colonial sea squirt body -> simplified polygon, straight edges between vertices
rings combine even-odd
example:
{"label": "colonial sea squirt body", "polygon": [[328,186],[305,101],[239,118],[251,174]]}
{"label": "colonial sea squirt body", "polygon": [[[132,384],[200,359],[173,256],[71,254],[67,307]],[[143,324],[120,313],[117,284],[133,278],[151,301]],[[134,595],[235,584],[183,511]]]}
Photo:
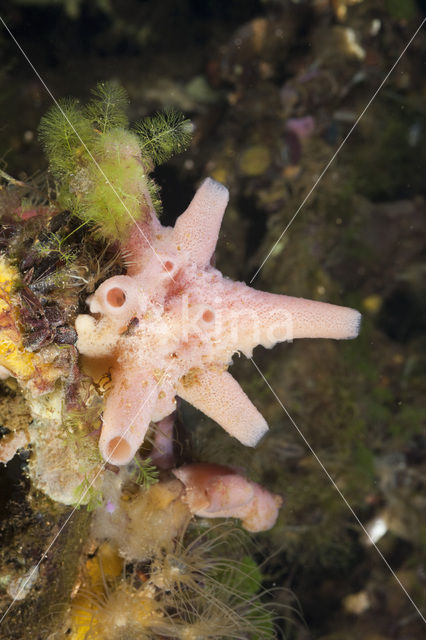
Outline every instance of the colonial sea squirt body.
{"label": "colonial sea squirt body", "polygon": [[90,311],[98,317],[84,314],[77,317],[78,350],[90,360],[110,359],[112,384],[106,400],[99,446],[104,459],[116,465],[128,464],[142,443],[151,421],[159,421],[174,411],[177,395],[187,401],[210,417],[244,445],[255,446],[268,428],[265,420],[227,370],[238,350],[249,358],[256,344],[269,348],[280,342],[300,338],[350,339],[359,335],[360,313],[350,308],[299,298],[262,292],[224,277],[211,263],[229,194],[224,186],[207,177],[198,189],[192,201],[173,227],[163,227],[152,210],[142,223],[133,228],[124,250],[128,259],[127,275],[115,276],[103,282],[88,300]]}

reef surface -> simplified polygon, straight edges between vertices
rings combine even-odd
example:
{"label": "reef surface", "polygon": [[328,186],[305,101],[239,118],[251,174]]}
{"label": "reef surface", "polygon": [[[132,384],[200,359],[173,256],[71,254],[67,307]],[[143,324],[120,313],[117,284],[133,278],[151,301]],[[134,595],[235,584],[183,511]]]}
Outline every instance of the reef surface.
{"label": "reef surface", "polygon": [[[161,189],[163,226],[172,226],[206,175],[228,186],[231,196],[215,254],[215,267],[233,279],[252,283],[258,289],[359,308],[365,318],[359,339],[345,343],[308,340],[255,351],[253,359],[305,438],[306,442],[250,361],[236,360],[232,373],[270,425],[268,436],[253,450],[238,444],[201,413],[182,402],[173,423],[151,431],[133,466],[107,468],[90,487],[90,480],[103,465],[97,449],[104,401],[111,377],[84,368],[76,350],[75,317],[87,313],[86,299],[107,279],[124,276],[129,265],[117,255],[117,247],[92,234],[73,214],[76,200],[59,207],[53,196],[55,186],[38,173],[48,167],[36,135],[39,122],[52,103],[5,30],[2,34],[1,147],[5,150],[1,196],[2,331],[9,360],[2,374],[0,412],[4,461],[1,470],[1,605],[4,613],[19,590],[21,596],[0,625],[0,638],[45,638],[192,637],[267,637],[386,640],[423,637],[424,623],[312,455],[310,444],[420,609],[424,606],[425,528],[424,524],[425,282],[424,95],[425,33],[420,32],[308,199],[304,200],[422,19],[420,3],[386,1],[198,3],[183,1],[177,12],[174,3],[91,3],[10,3],[3,17],[57,98],[75,95],[84,105],[99,80],[118,80],[130,95],[129,116],[131,124],[168,106],[179,110],[194,123],[193,141],[186,152],[156,167],[152,175]],[[247,509],[256,485],[285,500],[274,528],[251,537],[256,549],[218,528],[205,511],[224,513],[218,488],[229,482],[239,491],[235,519]],[[213,465],[214,480],[206,479],[209,499],[199,502],[169,470],[204,463]],[[91,183],[85,167],[73,183],[74,193]],[[38,559],[61,532],[37,570]],[[199,572],[208,573],[200,591]],[[216,625],[219,636],[206,635]],[[83,505],[67,520],[78,501]]]}

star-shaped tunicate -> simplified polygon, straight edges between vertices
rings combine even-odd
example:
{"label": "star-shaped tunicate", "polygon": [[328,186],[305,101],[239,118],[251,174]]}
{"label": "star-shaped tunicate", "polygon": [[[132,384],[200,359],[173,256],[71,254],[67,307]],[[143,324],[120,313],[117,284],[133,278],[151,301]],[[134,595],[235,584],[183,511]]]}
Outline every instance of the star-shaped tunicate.
{"label": "star-shaped tunicate", "polygon": [[268,428],[265,420],[227,370],[235,353],[241,352],[249,358],[255,345],[269,348],[278,342],[307,337],[344,339],[357,337],[361,316],[356,310],[324,303],[258,291],[241,282],[234,282],[222,275],[211,263],[229,194],[224,186],[208,178],[201,185],[185,212],[178,218],[174,227],[163,227],[152,212],[143,223],[135,227],[125,249],[128,262],[127,275],[115,276],[103,282],[88,300],[91,312],[98,316],[80,315],[76,322],[79,351],[91,359],[108,358],[111,364],[111,387],[106,398],[99,446],[104,459],[118,465],[128,463],[143,441],[151,421],[159,421],[174,411],[177,395],[205,413],[246,446],[255,446]]}

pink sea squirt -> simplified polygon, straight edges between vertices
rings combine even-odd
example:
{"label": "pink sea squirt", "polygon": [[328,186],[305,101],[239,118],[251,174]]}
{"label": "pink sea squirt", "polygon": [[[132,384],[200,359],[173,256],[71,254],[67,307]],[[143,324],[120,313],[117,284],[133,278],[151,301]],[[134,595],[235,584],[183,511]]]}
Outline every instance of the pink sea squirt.
{"label": "pink sea squirt", "polygon": [[130,238],[122,248],[128,261],[127,274],[106,279],[88,300],[91,315],[84,314],[77,317],[78,350],[91,361],[109,360],[112,385],[106,397],[99,447],[104,459],[116,465],[128,464],[142,443],[150,423],[162,420],[175,410],[177,396],[183,398],[215,421],[244,445],[255,446],[268,428],[265,420],[227,370],[237,351],[250,358],[255,345],[272,348],[276,343],[301,338],[349,339],[358,336],[360,313],[350,308],[255,290],[242,282],[234,282],[224,276],[211,263],[229,194],[225,187],[208,177],[200,186],[188,207],[171,228],[162,226],[152,208],[132,230]]}
{"label": "pink sea squirt", "polygon": [[221,518],[234,517],[242,520],[242,526],[247,530],[253,532],[265,531],[273,527],[278,516],[278,511],[282,504],[282,497],[271,493],[259,485],[245,478],[242,474],[227,466],[208,463],[193,463],[173,470],[173,474],[184,484],[185,488],[184,500],[192,513],[200,517],[213,518]]}

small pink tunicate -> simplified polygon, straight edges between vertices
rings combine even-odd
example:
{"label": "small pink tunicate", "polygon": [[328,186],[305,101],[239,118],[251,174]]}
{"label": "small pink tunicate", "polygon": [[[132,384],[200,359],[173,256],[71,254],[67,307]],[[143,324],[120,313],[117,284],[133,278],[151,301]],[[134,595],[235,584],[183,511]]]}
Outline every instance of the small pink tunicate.
{"label": "small pink tunicate", "polygon": [[[352,309],[305,299],[259,291],[241,282],[232,282],[211,264],[229,194],[225,186],[207,178],[199,188],[189,206],[178,218],[174,227],[164,227],[153,213],[137,223],[122,251],[128,262],[126,275],[117,275],[105,280],[88,300],[92,315],[81,314],[76,318],[77,349],[99,369],[107,368],[112,383],[105,400],[99,446],[103,458],[113,465],[126,465],[131,461],[144,439],[151,422],[157,423],[171,415],[176,410],[176,395],[215,421],[246,446],[255,446],[268,429],[268,424],[227,369],[237,351],[251,358],[253,349],[260,344],[269,349],[278,342],[302,338],[324,338],[343,339],[354,338],[359,332],[360,314]],[[157,432],[152,458],[167,469],[174,465],[172,425],[163,425]],[[313,119],[306,118],[287,122],[303,133],[287,132],[287,136],[300,143],[298,135],[306,135],[313,127]],[[226,479],[234,492],[241,487],[247,492],[247,482],[234,477]],[[259,494],[252,506],[256,510],[265,504],[264,495]]]}
{"label": "small pink tunicate", "polygon": [[111,501],[107,501],[106,506],[106,511],[109,513],[113,513],[116,509],[116,504]]}
{"label": "small pink tunicate", "polygon": [[314,130],[315,126],[315,119],[311,116],[306,116],[299,118],[291,118],[286,121],[286,130],[291,132],[295,134],[299,139],[303,139],[311,136]]}
{"label": "small pink tunicate", "polygon": [[160,421],[157,425],[154,438],[153,447],[151,454],[151,459],[155,466],[161,469],[170,469],[175,463],[173,448],[174,445],[173,434],[175,413],[174,413]]}
{"label": "small pink tunicate", "polygon": [[277,519],[279,510],[282,505],[282,498],[278,495],[271,493],[256,483],[252,482],[231,467],[209,463],[193,463],[173,470],[172,472],[185,486],[185,495],[183,499],[192,513],[201,517],[214,518],[224,518],[231,517],[241,519],[242,526],[247,530],[253,532],[265,531],[273,527]]}

